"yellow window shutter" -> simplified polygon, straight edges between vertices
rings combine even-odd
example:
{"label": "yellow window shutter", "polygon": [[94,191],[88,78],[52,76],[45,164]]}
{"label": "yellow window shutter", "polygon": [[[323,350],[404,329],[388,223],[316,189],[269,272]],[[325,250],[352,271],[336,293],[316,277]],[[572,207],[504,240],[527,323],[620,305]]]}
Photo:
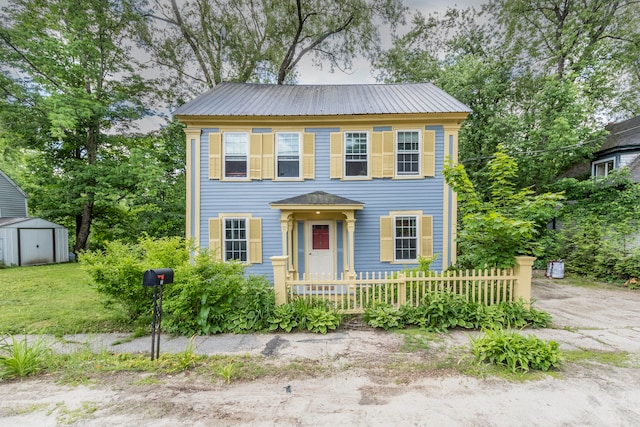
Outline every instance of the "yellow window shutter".
{"label": "yellow window shutter", "polygon": [[275,165],[274,152],[275,151],[274,134],[270,133],[262,134],[262,179],[274,179],[274,169]]}
{"label": "yellow window shutter", "polygon": [[380,262],[392,262],[394,259],[394,233],[393,220],[391,216],[384,216],[380,218]]}
{"label": "yellow window shutter", "polygon": [[262,166],[262,134],[257,133],[251,133],[249,141],[249,178],[253,180],[259,180],[262,178],[262,174],[261,170]]}
{"label": "yellow window shutter", "polygon": [[219,133],[209,133],[209,179],[221,179],[222,171],[221,163],[222,161],[222,135]]}
{"label": "yellow window shutter", "polygon": [[395,132],[389,131],[383,132],[382,157],[383,171],[383,176],[391,178],[395,176]]}
{"label": "yellow window shutter", "polygon": [[334,178],[343,179],[343,132],[338,132],[336,133],[332,133],[330,139],[330,178]]}
{"label": "yellow window shutter", "polygon": [[371,174],[373,178],[383,178],[383,171],[382,162],[383,154],[382,150],[383,146],[383,136],[381,132],[373,132],[371,142]]}
{"label": "yellow window shutter", "polygon": [[261,222],[261,218],[250,218],[249,229],[249,263],[254,264],[262,264],[262,237]]}
{"label": "yellow window shutter", "polygon": [[420,239],[421,243],[420,248],[420,255],[424,257],[433,257],[433,216],[421,216],[421,222]]}
{"label": "yellow window shutter", "polygon": [[222,224],[220,218],[209,218],[209,249],[213,258],[219,260],[223,260],[222,245]]}
{"label": "yellow window shutter", "polygon": [[315,134],[311,133],[303,133],[302,154],[302,179],[315,179]]}
{"label": "yellow window shutter", "polygon": [[428,131],[423,131],[423,146],[422,161],[423,175],[426,177],[435,177],[435,131],[426,130]]}

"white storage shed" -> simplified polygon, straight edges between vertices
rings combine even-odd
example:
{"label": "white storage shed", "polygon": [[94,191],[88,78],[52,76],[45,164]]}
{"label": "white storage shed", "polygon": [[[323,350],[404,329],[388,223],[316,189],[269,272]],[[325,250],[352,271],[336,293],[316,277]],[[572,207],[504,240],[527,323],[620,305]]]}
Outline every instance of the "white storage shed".
{"label": "white storage shed", "polygon": [[68,236],[68,230],[63,226],[38,218],[0,218],[0,260],[6,265],[15,265],[22,266],[64,262],[69,261]]}

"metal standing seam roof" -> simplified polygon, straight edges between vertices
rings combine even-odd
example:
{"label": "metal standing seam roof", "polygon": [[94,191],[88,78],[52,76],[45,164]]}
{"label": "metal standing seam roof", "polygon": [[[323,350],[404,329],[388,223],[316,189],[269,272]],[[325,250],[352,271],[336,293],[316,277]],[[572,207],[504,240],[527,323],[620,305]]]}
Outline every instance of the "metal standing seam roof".
{"label": "metal standing seam roof", "polygon": [[326,85],[273,85],[238,83],[222,83],[174,110],[174,115],[179,116],[301,116],[346,115],[403,114],[428,113],[469,113],[470,108],[442,90],[430,83],[396,84]]}

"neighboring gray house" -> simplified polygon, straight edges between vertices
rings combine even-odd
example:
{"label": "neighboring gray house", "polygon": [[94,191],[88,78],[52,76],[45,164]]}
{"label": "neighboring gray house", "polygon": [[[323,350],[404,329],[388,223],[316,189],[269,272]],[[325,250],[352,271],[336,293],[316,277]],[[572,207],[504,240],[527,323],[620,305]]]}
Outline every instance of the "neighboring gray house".
{"label": "neighboring gray house", "polygon": [[21,266],[65,262],[69,260],[68,241],[68,232],[65,227],[39,218],[29,218],[27,208],[27,195],[7,175],[0,171],[0,264]]}
{"label": "neighboring gray house", "polygon": [[622,122],[609,124],[604,128],[609,131],[609,135],[599,151],[595,153],[595,156],[591,163],[591,176],[597,177],[599,176],[603,177],[608,175],[614,169],[629,167],[632,177],[635,182],[640,182],[640,115]]}
{"label": "neighboring gray house", "polygon": [[11,217],[28,217],[27,202],[27,196],[13,180],[7,176],[4,172],[0,171],[0,218]]}

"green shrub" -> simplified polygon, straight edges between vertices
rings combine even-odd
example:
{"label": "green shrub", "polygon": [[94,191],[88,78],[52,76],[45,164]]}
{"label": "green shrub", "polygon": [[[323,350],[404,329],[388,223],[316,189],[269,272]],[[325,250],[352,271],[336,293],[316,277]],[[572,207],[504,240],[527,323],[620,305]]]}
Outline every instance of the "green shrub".
{"label": "green shrub", "polygon": [[166,331],[183,335],[204,334],[211,334],[227,332],[242,333],[266,329],[268,325],[267,321],[276,304],[272,287],[263,276],[245,276],[243,264],[235,262],[221,262],[213,259],[206,250],[202,250],[195,258],[193,265],[190,264],[181,270],[181,276],[169,290],[165,306],[168,313],[166,325]]}
{"label": "green shrub", "polygon": [[429,292],[423,298],[417,307],[404,306],[402,310],[406,325],[414,325],[431,332],[445,332],[449,329],[458,326],[466,326],[466,321],[461,316],[462,308],[466,301],[461,297],[449,292]]}
{"label": "green shrub", "polygon": [[404,327],[404,320],[401,311],[388,304],[381,303],[365,309],[363,319],[367,325],[376,328],[380,328],[387,330]]}
{"label": "green shrub", "polygon": [[137,244],[109,243],[104,252],[88,252],[81,254],[80,261],[89,272],[98,291],[107,298],[107,304],[119,303],[124,307],[132,321],[150,321],[154,289],[142,286],[143,273],[148,269],[167,267],[174,269],[174,283],[163,287],[163,329],[168,332],[186,335],[228,332],[241,333],[266,329],[275,304],[273,288],[263,276],[245,276],[245,265],[235,262],[223,262],[215,260],[207,250],[201,250],[195,258],[191,259],[192,247],[182,239],[175,238],[152,239],[143,237]]}
{"label": "green shrub", "polygon": [[291,332],[298,324],[295,307],[291,304],[283,304],[275,307],[271,315],[268,320],[269,326],[268,330],[272,331],[280,329],[286,332]]}
{"label": "green shrub", "polygon": [[299,330],[307,330],[313,332],[326,333],[330,330],[336,329],[340,324],[342,319],[337,310],[326,301],[320,299],[308,298],[295,298],[286,304],[275,307],[268,319],[268,329],[272,331],[278,329],[289,332],[295,328]]}
{"label": "green shrub", "polygon": [[7,336],[0,344],[0,379],[24,377],[36,373],[42,369],[46,357],[49,351],[42,341],[37,341],[29,345],[26,338],[19,340],[12,336],[10,343]]}
{"label": "green shrub", "polygon": [[327,307],[322,307],[316,306],[309,309],[306,314],[306,327],[310,332],[326,334],[330,330],[335,330],[340,325],[341,317],[337,311]]}
{"label": "green shrub", "polygon": [[153,289],[149,287],[142,287],[143,272],[149,269],[168,267],[175,270],[188,263],[190,251],[183,239],[174,238],[153,239],[145,236],[136,244],[127,244],[117,241],[108,243],[104,251],[89,251],[79,254],[79,261],[88,272],[92,279],[98,292],[106,297],[105,305],[119,304],[124,308],[130,319],[134,321],[145,314],[149,317],[153,295]]}
{"label": "green shrub", "polygon": [[527,372],[531,369],[546,371],[550,369],[559,367],[561,360],[559,345],[554,341],[544,341],[533,335],[527,337],[514,332],[507,332],[498,328],[488,330],[482,335],[477,338],[471,338],[472,350],[476,361],[489,363],[508,367],[512,372],[521,371]]}
{"label": "green shrub", "polygon": [[466,301],[464,297],[450,292],[440,291],[426,293],[418,306],[404,305],[397,309],[389,304],[378,304],[365,309],[364,320],[370,326],[384,329],[401,328],[405,326],[415,326],[430,332],[446,332],[449,328],[460,327],[469,329],[476,328],[490,329],[507,327],[518,328],[529,326],[536,328],[547,327],[551,322],[551,316],[547,313],[531,307],[527,309],[522,301],[514,302],[504,302],[493,305],[486,305],[472,301]]}

